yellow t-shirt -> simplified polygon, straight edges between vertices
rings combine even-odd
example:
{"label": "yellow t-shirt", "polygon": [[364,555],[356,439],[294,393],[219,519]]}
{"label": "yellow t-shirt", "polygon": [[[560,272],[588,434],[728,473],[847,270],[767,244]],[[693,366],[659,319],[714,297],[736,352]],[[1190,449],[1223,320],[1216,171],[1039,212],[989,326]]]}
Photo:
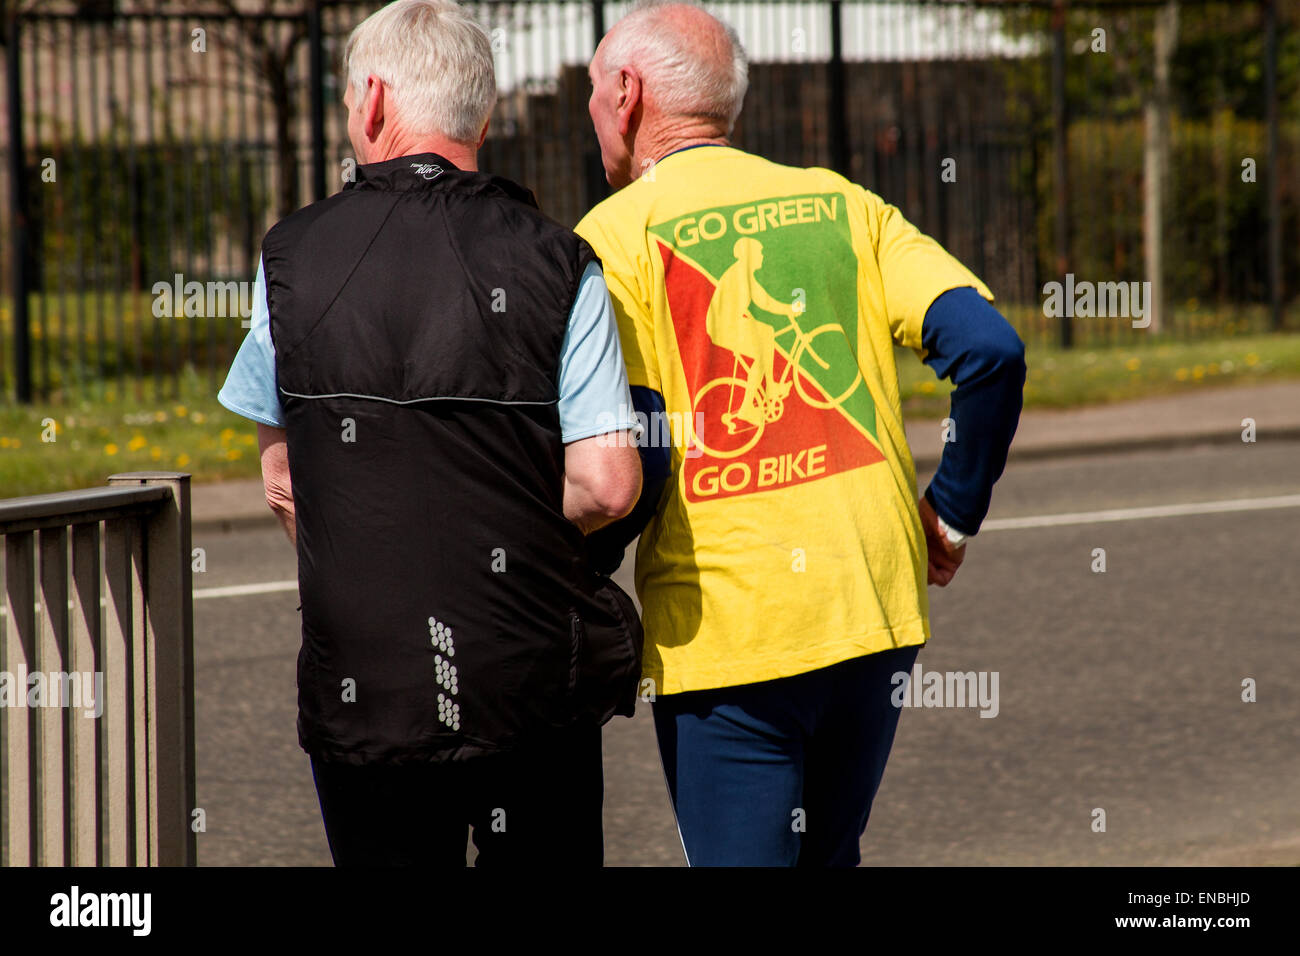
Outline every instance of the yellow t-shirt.
{"label": "yellow t-shirt", "polygon": [[894,647],[924,644],[929,637],[925,541],[919,518],[914,464],[905,441],[893,343],[921,351],[922,321],[931,302],[948,289],[971,286],[992,300],[983,283],[882,199],[826,169],[783,167],[733,148],[707,146],[669,154],[647,174],[595,207],[576,228],[600,256],[617,317],[630,383],[662,393],[672,436],[672,476],[659,512],[641,535],[635,576],[646,632],[644,675],[664,694],[737,685],[795,675]]}

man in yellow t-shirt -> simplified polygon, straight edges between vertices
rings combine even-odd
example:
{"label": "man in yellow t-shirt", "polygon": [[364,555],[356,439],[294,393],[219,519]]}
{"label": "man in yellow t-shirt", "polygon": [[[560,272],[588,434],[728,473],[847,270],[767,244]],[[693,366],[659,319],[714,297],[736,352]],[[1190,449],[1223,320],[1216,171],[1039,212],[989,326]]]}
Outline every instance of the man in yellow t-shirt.
{"label": "man in yellow t-shirt", "polygon": [[[878,197],[827,169],[782,167],[727,145],[746,87],[746,59],[735,32],[701,9],[681,3],[637,7],[605,37],[592,60],[590,109],[612,194],[576,227],[603,260],[637,411],[664,417],[670,436],[652,423],[642,455],[646,489],[632,517],[588,539],[615,566],[627,541],[641,531],[635,575],[646,631],[644,674],[654,688],[656,733],[688,863],[698,864],[852,865],[892,743],[905,681],[929,632],[926,582],[947,585],[965,555],[964,538],[978,531],[1019,417],[1024,349],[980,280]],[[962,441],[949,447],[935,480],[918,503],[915,470],[904,436],[894,344],[912,347],[939,373],[958,382],[952,406]]]}

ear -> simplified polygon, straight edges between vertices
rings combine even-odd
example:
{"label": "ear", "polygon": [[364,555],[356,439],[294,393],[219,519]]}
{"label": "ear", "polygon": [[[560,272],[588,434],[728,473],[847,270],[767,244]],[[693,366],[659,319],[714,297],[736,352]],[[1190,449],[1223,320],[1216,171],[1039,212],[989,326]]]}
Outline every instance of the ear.
{"label": "ear", "polygon": [[633,124],[635,114],[642,102],[642,83],[639,74],[633,69],[625,67],[619,71],[617,96],[615,105],[618,122],[618,132],[621,137],[626,137]]}
{"label": "ear", "polygon": [[481,148],[486,138],[490,123],[490,119],[485,122],[478,141],[476,148]]}
{"label": "ear", "polygon": [[362,107],[363,131],[368,140],[375,141],[383,127],[385,111],[385,90],[383,82],[377,75],[371,74],[367,77],[365,99]]}

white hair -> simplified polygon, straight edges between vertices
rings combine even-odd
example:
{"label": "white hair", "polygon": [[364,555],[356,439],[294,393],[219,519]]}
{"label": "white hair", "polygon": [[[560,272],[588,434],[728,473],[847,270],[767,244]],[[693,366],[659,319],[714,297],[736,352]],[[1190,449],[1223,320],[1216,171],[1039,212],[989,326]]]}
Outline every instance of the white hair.
{"label": "white hair", "polygon": [[497,99],[495,72],[490,39],[473,17],[451,0],[397,0],[371,15],[353,30],[344,53],[343,70],[358,105],[365,94],[367,77],[374,73],[390,88],[395,112],[413,132],[424,135],[439,134],[457,142],[476,144]]}
{"label": "white hair", "polygon": [[729,135],[741,110],[748,83],[748,58],[737,33],[730,25],[714,17],[724,33],[730,49],[729,62],[721,62],[714,57],[700,55],[698,37],[684,34],[658,13],[666,7],[686,5],[676,0],[642,0],[621,20],[603,43],[600,68],[609,73],[634,63],[641,73],[650,98],[664,115],[707,117],[725,123]]}

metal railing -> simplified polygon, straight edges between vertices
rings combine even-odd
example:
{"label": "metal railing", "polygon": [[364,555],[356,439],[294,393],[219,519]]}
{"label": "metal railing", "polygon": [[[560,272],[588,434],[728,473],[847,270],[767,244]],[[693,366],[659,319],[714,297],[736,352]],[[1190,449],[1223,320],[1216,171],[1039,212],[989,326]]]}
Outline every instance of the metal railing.
{"label": "metal railing", "polygon": [[107,488],[0,500],[0,534],[4,540],[4,625],[0,652],[0,746],[0,865],[195,865],[196,842],[190,819],[195,803],[192,583],[189,474],[139,471],[110,476]]}

